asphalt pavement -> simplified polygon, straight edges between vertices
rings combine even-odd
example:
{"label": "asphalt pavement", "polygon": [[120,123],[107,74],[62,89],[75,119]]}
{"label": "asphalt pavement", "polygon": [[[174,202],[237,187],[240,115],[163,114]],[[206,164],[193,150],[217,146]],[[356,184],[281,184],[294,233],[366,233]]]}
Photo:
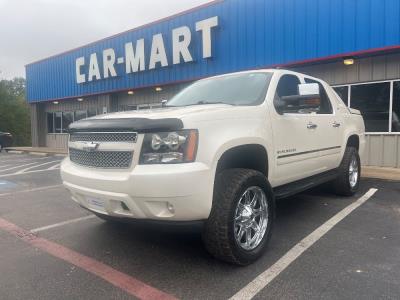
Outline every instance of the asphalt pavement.
{"label": "asphalt pavement", "polygon": [[[276,220],[273,235],[265,255],[258,262],[246,267],[237,267],[213,259],[204,249],[198,228],[181,228],[150,225],[126,224],[110,224],[93,216],[73,202],[61,183],[59,168],[62,157],[41,157],[24,154],[0,154],[0,299],[183,299],[228,299],[240,292],[247,287],[252,286],[262,274],[275,274],[270,282],[258,281],[260,290],[252,296],[257,299],[400,299],[400,182],[371,179],[362,179],[360,191],[353,197],[339,197],[330,193],[324,188],[315,189],[278,202]],[[378,189],[373,195],[358,206],[353,205],[372,189]],[[339,216],[343,217],[336,223],[330,221]],[[326,231],[315,239],[315,233]],[[305,246],[308,237],[313,242]],[[288,257],[293,259],[287,264]]]}

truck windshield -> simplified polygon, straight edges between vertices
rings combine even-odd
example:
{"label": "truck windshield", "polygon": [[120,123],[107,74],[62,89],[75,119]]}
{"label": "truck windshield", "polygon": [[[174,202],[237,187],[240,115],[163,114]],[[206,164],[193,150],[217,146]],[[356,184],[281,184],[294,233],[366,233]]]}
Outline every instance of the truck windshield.
{"label": "truck windshield", "polygon": [[166,106],[183,106],[209,104],[216,104],[241,105],[245,106],[250,105],[257,105],[263,102],[273,73],[263,72],[255,72],[253,73],[246,73],[227,75],[219,77],[200,80],[194,83],[183,90],[166,103]]}

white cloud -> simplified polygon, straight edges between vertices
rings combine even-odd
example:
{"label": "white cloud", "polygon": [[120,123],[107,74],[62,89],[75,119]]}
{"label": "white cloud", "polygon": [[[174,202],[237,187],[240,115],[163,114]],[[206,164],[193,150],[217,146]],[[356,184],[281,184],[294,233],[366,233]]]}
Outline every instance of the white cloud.
{"label": "white cloud", "polygon": [[210,1],[210,0],[83,0],[0,0],[0,19],[3,23],[0,27],[0,78],[11,78],[17,76],[25,76],[24,64],[29,63],[88,43],[156,20]]}

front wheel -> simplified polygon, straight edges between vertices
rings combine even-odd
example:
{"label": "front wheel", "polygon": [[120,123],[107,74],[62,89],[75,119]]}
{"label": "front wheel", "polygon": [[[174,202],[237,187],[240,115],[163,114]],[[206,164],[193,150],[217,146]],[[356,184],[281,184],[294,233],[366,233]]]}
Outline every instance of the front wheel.
{"label": "front wheel", "polygon": [[274,197],[270,186],[265,176],[261,173],[253,170],[245,169],[229,169],[217,175],[215,185],[212,210],[204,228],[203,237],[204,242],[207,249],[213,256],[227,262],[239,265],[246,265],[251,263],[260,257],[263,253],[267,245],[271,234],[274,212]]}
{"label": "front wheel", "polygon": [[339,173],[337,178],[333,181],[333,187],[336,194],[344,196],[352,196],[358,191],[361,171],[360,157],[356,148],[352,147],[347,147],[344,154],[341,164],[338,169]]}

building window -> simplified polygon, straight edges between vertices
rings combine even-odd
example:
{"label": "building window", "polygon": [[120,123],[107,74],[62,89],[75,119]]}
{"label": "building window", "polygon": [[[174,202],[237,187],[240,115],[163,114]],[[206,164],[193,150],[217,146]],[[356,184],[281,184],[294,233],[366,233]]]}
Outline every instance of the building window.
{"label": "building window", "polygon": [[97,111],[96,108],[92,108],[88,110],[87,113],[87,117],[92,117],[97,115]]}
{"label": "building window", "polygon": [[96,109],[91,109],[87,110],[82,110],[66,112],[47,112],[47,125],[48,133],[68,133],[68,126],[75,121],[87,118],[96,115]]}
{"label": "building window", "polygon": [[62,133],[62,113],[60,112],[55,112],[54,115],[54,129],[55,127],[54,133]]}
{"label": "building window", "polygon": [[85,110],[78,110],[80,111],[75,111],[74,116],[74,121],[76,121],[87,118],[87,111]]}
{"label": "building window", "polygon": [[72,123],[74,122],[74,113],[72,112],[63,112],[62,115],[62,132],[68,132],[68,126]]}
{"label": "building window", "polygon": [[48,133],[54,133],[54,114],[52,113],[47,113],[47,127]]}
{"label": "building window", "polygon": [[349,87],[347,86],[341,86],[339,87],[333,87],[333,88],[337,94],[338,94],[341,99],[346,105],[347,106],[349,105],[348,100],[349,91]]}
{"label": "building window", "polygon": [[119,105],[119,110],[117,111],[131,111],[139,109],[137,107],[137,105],[121,105],[120,107]]}
{"label": "building window", "polygon": [[365,122],[366,132],[389,132],[389,118],[390,96],[390,82],[383,82],[381,83],[351,85],[351,95],[350,106],[361,111]]}
{"label": "building window", "polygon": [[392,132],[400,132],[400,81],[396,81],[394,82],[393,83],[393,90],[392,119]]}

